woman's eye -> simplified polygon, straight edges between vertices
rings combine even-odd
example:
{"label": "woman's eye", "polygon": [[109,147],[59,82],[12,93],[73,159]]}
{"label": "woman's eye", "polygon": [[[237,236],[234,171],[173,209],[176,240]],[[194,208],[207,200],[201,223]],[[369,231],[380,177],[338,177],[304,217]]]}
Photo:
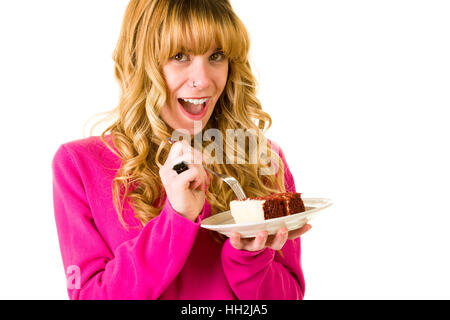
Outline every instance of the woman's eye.
{"label": "woman's eye", "polygon": [[221,61],[225,58],[225,54],[222,52],[217,52],[215,53],[210,56],[210,60],[212,61],[216,61],[217,62]]}
{"label": "woman's eye", "polygon": [[187,55],[183,53],[179,52],[181,53],[178,53],[174,56],[171,58],[177,61],[186,61],[187,59]]}

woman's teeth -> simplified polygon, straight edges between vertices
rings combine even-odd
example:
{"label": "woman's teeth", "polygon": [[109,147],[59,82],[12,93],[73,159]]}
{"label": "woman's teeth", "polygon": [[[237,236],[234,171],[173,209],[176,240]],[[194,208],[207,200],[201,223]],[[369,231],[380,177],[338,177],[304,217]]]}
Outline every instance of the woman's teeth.
{"label": "woman's teeth", "polygon": [[210,98],[197,99],[179,98],[179,102],[188,113],[195,115],[199,114],[203,111],[206,106],[207,102]]}
{"label": "woman's teeth", "polygon": [[209,98],[201,99],[186,99],[182,98],[182,100],[183,100],[190,103],[195,104],[201,104],[205,103],[208,99]]}

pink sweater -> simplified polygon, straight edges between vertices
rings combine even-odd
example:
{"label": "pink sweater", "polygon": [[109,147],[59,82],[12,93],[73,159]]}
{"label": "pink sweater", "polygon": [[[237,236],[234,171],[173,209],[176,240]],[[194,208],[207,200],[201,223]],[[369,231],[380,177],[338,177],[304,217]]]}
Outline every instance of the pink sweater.
{"label": "pink sweater", "polygon": [[[174,211],[167,198],[160,214],[143,227],[134,216],[130,207],[126,206],[126,222],[134,227],[126,231],[119,221],[113,205],[111,183],[121,161],[106,148],[97,136],[63,144],[54,155],[53,164],[54,210],[62,257],[68,280],[68,291],[70,299],[181,299],[185,300],[276,299],[303,299],[305,285],[300,260],[300,238],[288,240],[282,249],[283,257],[270,248],[255,252],[234,249],[228,240],[222,245],[214,241],[207,230],[200,227],[201,220],[211,216],[211,206],[206,202],[197,222],[192,222]],[[280,152],[285,165],[286,189],[295,192],[294,182],[282,152]]]}

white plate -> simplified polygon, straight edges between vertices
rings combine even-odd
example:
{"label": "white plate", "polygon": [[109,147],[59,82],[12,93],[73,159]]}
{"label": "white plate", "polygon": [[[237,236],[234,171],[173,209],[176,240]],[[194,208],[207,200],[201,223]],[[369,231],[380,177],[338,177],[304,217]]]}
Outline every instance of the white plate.
{"label": "white plate", "polygon": [[228,211],[216,214],[202,221],[201,227],[221,233],[229,237],[233,230],[237,232],[244,238],[256,237],[257,232],[263,230],[268,231],[268,234],[275,234],[277,230],[284,226],[285,226],[290,230],[298,229],[313,219],[318,213],[320,211],[332,205],[333,203],[330,199],[322,198],[305,198],[303,200],[306,211],[299,213],[258,222],[242,224],[236,224],[229,210]]}

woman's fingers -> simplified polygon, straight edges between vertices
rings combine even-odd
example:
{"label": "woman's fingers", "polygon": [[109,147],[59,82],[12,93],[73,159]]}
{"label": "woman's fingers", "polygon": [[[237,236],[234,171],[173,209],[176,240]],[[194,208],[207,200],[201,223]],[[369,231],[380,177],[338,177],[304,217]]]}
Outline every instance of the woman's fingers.
{"label": "woman's fingers", "polygon": [[238,250],[257,251],[261,250],[267,247],[277,251],[282,249],[284,245],[288,239],[294,239],[302,235],[312,228],[308,223],[302,227],[298,229],[290,231],[285,227],[279,229],[275,235],[269,237],[267,231],[261,231],[257,233],[256,237],[252,238],[241,238],[238,232],[232,232],[230,236],[230,242],[233,247]]}
{"label": "woman's fingers", "polygon": [[[202,162],[201,153],[193,148],[185,141],[180,141],[173,144],[170,151],[163,170],[172,171],[167,174],[172,179],[176,179],[178,184],[182,186],[185,189],[197,190],[200,186],[202,190],[206,190],[210,182],[210,179],[201,164]],[[179,174],[178,174],[173,170],[173,166],[181,162],[187,163],[189,169]]]}
{"label": "woman's fingers", "polygon": [[274,250],[281,250],[288,238],[288,229],[284,227],[284,228],[279,229],[276,234],[273,238],[268,244],[268,248],[269,247]]}
{"label": "woman's fingers", "polygon": [[241,250],[254,251],[258,251],[263,249],[266,247],[266,243],[268,236],[268,235],[267,231],[262,231],[258,232],[257,236],[253,238],[241,238],[238,232],[232,232],[230,236],[230,244],[236,249]]}
{"label": "woman's fingers", "polygon": [[250,244],[251,251],[258,251],[264,249],[266,245],[266,242],[268,238],[268,232],[266,231],[262,231],[258,232],[256,237]]}
{"label": "woman's fingers", "polygon": [[171,147],[165,164],[171,167],[177,163],[180,162],[180,158],[186,157],[186,159],[189,159],[189,163],[202,164],[203,160],[202,153],[196,149],[191,146],[187,141],[182,140],[174,143]]}
{"label": "woman's fingers", "polygon": [[304,226],[298,229],[297,229],[290,231],[289,230],[288,239],[294,239],[299,237],[311,229],[313,227],[309,224],[305,224]]}
{"label": "woman's fingers", "polygon": [[230,243],[233,247],[234,248],[238,250],[242,250],[244,246],[243,242],[241,241],[239,233],[235,232],[231,232],[230,239]]}
{"label": "woman's fingers", "polygon": [[[206,197],[205,186],[208,181],[207,176],[201,164],[196,164],[196,153],[192,147],[185,141],[174,143],[170,149],[166,161],[159,171],[160,177],[166,192],[167,197],[175,211],[193,221],[201,211]],[[187,164],[187,170],[174,170],[173,167],[183,161]],[[199,157],[197,152],[197,158]]]}
{"label": "woman's fingers", "polygon": [[208,181],[206,174],[201,166],[189,164],[189,170],[185,171],[178,175],[177,182],[178,183],[182,185],[182,186],[185,190],[190,189],[195,190],[200,187],[204,188],[203,187]]}
{"label": "woman's fingers", "polygon": [[202,152],[194,148],[186,141],[182,140],[182,141],[175,143],[174,146],[178,144],[181,146],[182,152],[183,154],[187,154],[191,155],[192,158],[191,163],[198,164],[196,165],[201,165],[203,162],[203,157]]}
{"label": "woman's fingers", "polygon": [[175,159],[176,158],[182,156],[185,152],[184,153],[185,148],[182,142],[176,142],[171,146],[166,162],[166,164],[171,165],[176,164],[174,163]]}

